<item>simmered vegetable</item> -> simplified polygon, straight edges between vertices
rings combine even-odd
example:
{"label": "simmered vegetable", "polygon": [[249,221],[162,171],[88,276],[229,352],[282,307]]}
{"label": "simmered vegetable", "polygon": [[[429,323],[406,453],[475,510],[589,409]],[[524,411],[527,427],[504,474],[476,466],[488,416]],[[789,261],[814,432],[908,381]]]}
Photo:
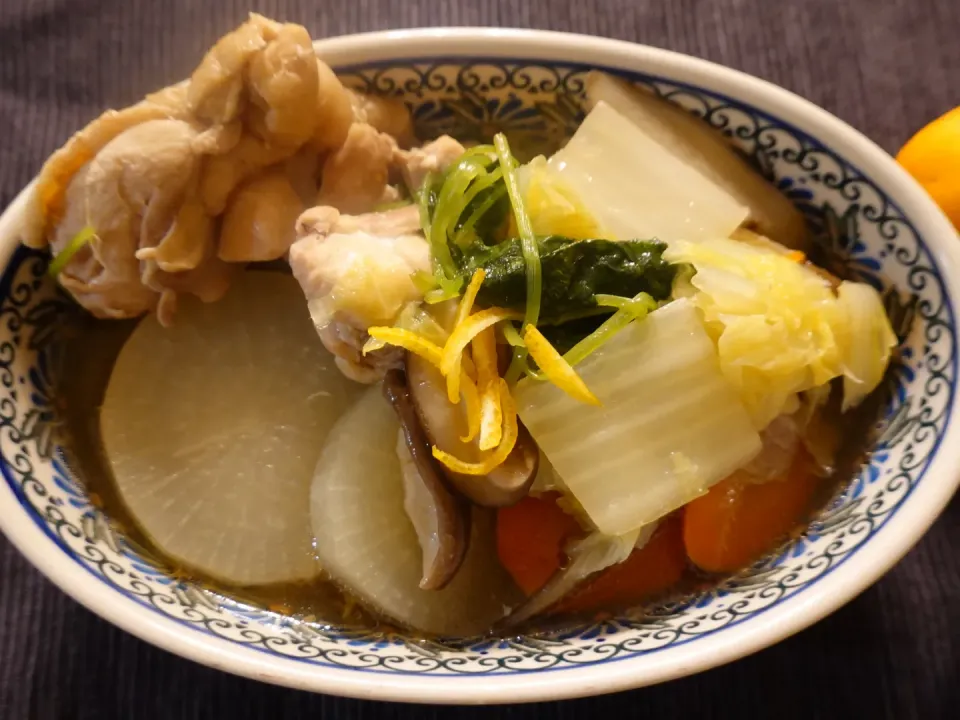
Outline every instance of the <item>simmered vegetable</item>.
{"label": "simmered vegetable", "polygon": [[[542,271],[542,300],[541,323],[555,323],[598,309],[597,295],[613,295],[630,298],[644,291],[657,300],[669,298],[677,268],[663,258],[664,244],[653,241],[628,240],[621,242],[597,239],[576,240],[560,237],[538,238],[540,260]],[[478,302],[522,311],[526,303],[525,264],[520,240],[511,239],[467,257],[466,261],[471,268],[482,268],[485,272],[485,279],[478,295]]]}
{"label": "simmered vegetable", "polygon": [[591,72],[587,81],[588,108],[605,101],[680,161],[694,168],[749,210],[749,222],[763,233],[794,249],[804,249],[807,244],[807,232],[803,217],[785,196],[748,165],[719,132],[700,119],[673,104],[602,73]]}
{"label": "simmered vegetable", "polygon": [[[405,365],[412,397],[425,433],[433,445],[456,457],[474,462],[482,455],[476,442],[467,442],[461,439],[467,434],[467,423],[459,407],[449,403],[444,391],[443,379],[438,370],[423,359],[409,354]],[[536,474],[539,457],[536,447],[525,428],[520,427],[517,442],[507,461],[486,475],[478,477],[459,474],[447,468],[442,468],[450,482],[466,497],[481,506],[498,507],[514,503],[524,497]]]}
{"label": "simmered vegetable", "polygon": [[553,613],[573,613],[630,606],[665,591],[677,583],[685,572],[687,561],[684,549],[680,517],[676,516],[627,536],[611,537],[593,533],[587,535],[576,519],[560,506],[558,493],[550,492],[537,497],[529,497],[512,507],[498,511],[498,550],[501,563],[530,598],[507,619],[513,625],[545,611]]}
{"label": "simmered vegetable", "polygon": [[551,236],[555,235],[577,239],[585,239],[603,237],[603,232],[595,218],[586,210],[576,193],[557,173],[551,171],[544,157],[540,156],[518,169],[518,180],[530,218],[533,231],[537,236]]}
{"label": "simmered vegetable", "polygon": [[319,571],[312,556],[308,502],[310,480],[326,434],[355,398],[357,386],[344,380],[313,331],[297,282],[287,275],[264,271],[242,274],[227,297],[217,304],[184,303],[179,324],[167,329],[151,315],[141,322],[117,358],[100,414],[103,443],[120,495],[147,535],[176,562],[237,586],[313,578]]}
{"label": "simmered vegetable", "polygon": [[548,612],[599,573],[628,559],[635,547],[643,545],[655,529],[654,525],[617,536],[612,536],[597,532],[592,532],[583,537],[568,541],[564,547],[564,563],[539,590],[534,593],[505,619],[505,625],[516,625],[534,617]]}
{"label": "simmered vegetable", "polygon": [[843,282],[836,293],[830,281],[795,258],[769,249],[728,239],[716,239],[699,243],[677,242],[664,253],[670,261],[690,263],[697,269],[691,283],[691,298],[703,314],[708,329],[717,342],[720,365],[726,378],[736,388],[756,427],[761,430],[777,416],[795,411],[799,405],[798,393],[822,386],[837,376],[845,376],[846,407],[856,404],[879,383],[897,341],[876,290],[864,284]]}
{"label": "simmered vegetable", "polygon": [[737,472],[715,486],[705,495],[689,503],[684,509],[684,540],[688,556],[698,567],[711,572],[732,572],[742,568],[771,550],[777,541],[785,540],[789,533],[798,527],[812,507],[814,495],[822,480],[815,471],[809,456],[800,450],[786,476],[761,483],[744,472]]}
{"label": "simmered vegetable", "polygon": [[431,455],[430,446],[423,431],[403,373],[398,370],[390,370],[385,377],[383,386],[384,396],[393,406],[401,426],[397,449],[404,485],[404,508],[417,533],[423,556],[423,570],[420,588],[427,590],[438,590],[450,583],[462,563],[466,553],[470,535],[470,506],[447,487],[440,468]]}
{"label": "simmered vegetable", "polygon": [[608,104],[600,102],[592,109],[567,145],[549,160],[548,166],[577,193],[587,211],[597,220],[609,238],[617,240],[632,238],[656,238],[668,243],[681,239],[698,241],[712,237],[726,237],[748,218],[748,210],[739,200],[696,168],[681,159]]}
{"label": "simmered vegetable", "polygon": [[563,549],[567,540],[584,532],[576,519],[560,508],[556,501],[560,496],[556,493],[547,493],[537,497],[529,496],[512,506],[497,510],[497,541],[498,555],[501,563],[521,589],[529,596],[544,586],[547,582],[561,567],[564,561]]}
{"label": "simmered vegetable", "polygon": [[322,447],[313,482],[310,501],[316,552],[321,566],[340,583],[375,610],[400,623],[428,633],[467,636],[484,631],[518,601],[518,592],[497,561],[492,515],[475,508],[469,550],[455,578],[441,590],[423,590],[420,586],[422,575],[422,552],[415,532],[405,513],[400,464],[395,449],[399,425],[392,409],[376,387],[371,389],[339,420]]}
{"label": "simmered vegetable", "polygon": [[681,580],[687,568],[687,561],[683,540],[683,526],[680,516],[672,516],[660,523],[648,541],[641,547],[634,550],[627,559],[606,569],[572,593],[554,609],[554,613],[571,613],[613,611],[637,605],[669,590]]}
{"label": "simmered vegetable", "polygon": [[632,323],[575,368],[602,405],[596,407],[579,403],[554,385],[525,378],[516,388],[520,416],[548,459],[597,528],[608,535],[623,534],[650,523],[692,500],[758,454],[761,441],[736,393],[720,373],[715,350],[698,317],[696,309],[687,301],[675,301],[652,313],[642,322]]}

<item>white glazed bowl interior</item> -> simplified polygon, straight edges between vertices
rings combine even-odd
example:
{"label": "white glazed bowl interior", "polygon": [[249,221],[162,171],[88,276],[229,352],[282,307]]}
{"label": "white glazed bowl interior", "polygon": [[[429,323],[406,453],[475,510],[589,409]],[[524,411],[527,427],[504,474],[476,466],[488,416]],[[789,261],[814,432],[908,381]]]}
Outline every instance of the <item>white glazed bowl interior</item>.
{"label": "white glazed bowl interior", "polygon": [[122,537],[58,457],[53,382],[59,357],[55,340],[65,301],[44,274],[46,259],[16,245],[23,195],[0,218],[0,260],[6,268],[0,283],[0,525],[11,540],[42,572],[89,609],[145,640],[198,662],[261,680],[309,690],[375,699],[446,703],[531,701],[581,696],[646,685],[706,669],[768,646],[828,614],[870,585],[917,541],[956,490],[960,449],[954,399],[957,366],[956,321],[959,273],[957,234],[920,188],[880,149],[834,117],[780,88],[713,64],[656,49],[589,37],[529,31],[436,29],[354,36],[318,42],[318,52],[356,88],[402,98],[412,106],[419,131],[485,140],[501,128],[528,147],[550,144],[577,126],[585,70],[596,67],[625,76],[698,113],[729,135],[798,204],[822,239],[822,260],[882,289],[896,325],[915,317],[892,379],[883,432],[868,464],[801,537],[780,553],[713,590],[660,608],[646,617],[617,618],[556,633],[505,640],[474,638],[428,643],[351,628],[328,628],[236,603],[172,577]]}

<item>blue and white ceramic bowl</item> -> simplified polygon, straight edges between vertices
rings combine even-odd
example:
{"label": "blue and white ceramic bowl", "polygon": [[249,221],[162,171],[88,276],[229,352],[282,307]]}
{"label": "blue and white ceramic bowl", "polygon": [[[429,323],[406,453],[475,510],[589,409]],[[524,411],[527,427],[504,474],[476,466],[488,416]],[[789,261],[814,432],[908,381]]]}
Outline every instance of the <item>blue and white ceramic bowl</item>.
{"label": "blue and white ceramic bowl", "polygon": [[174,577],[128,543],[58,458],[57,399],[52,394],[58,360],[55,340],[66,303],[45,275],[46,257],[19,247],[16,229],[23,206],[22,197],[0,219],[0,449],[0,526],[17,547],[44,573],[85,606],[141,638],[198,662],[261,680],[316,691],[377,699],[432,702],[509,702],[565,698],[631,688],[697,672],[757,650],[802,629],[848,601],[890,568],[921,536],[951,497],[960,479],[960,424],[957,420],[957,301],[960,296],[960,244],[955,231],[926,195],[884,152],[836,118],[782,89],[710,63],[656,49],[589,37],[528,31],[438,29],[354,36],[319,42],[316,50],[354,87],[406,100],[423,135],[445,132],[469,139],[486,139],[503,129],[527,147],[549,147],[577,126],[586,70],[600,67],[653,90],[701,116],[728,135],[798,204],[819,236],[822,261],[880,287],[896,325],[906,332],[905,347],[893,378],[882,428],[868,464],[800,538],[782,552],[713,590],[636,617],[622,617],[557,633],[492,640],[472,638],[428,643],[351,628],[331,628],[239,604]]}

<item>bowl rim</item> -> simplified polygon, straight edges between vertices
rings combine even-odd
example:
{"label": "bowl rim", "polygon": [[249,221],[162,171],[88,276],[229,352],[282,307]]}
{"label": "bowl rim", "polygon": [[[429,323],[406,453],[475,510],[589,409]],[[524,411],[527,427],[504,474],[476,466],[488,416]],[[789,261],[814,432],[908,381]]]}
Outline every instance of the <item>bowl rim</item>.
{"label": "bowl rim", "polygon": [[[0,529],[30,562],[71,597],[106,620],[145,641],[203,665],[277,685],[356,698],[429,703],[505,703],[564,699],[618,691],[657,683],[709,669],[772,645],[830,614],[866,589],[912,548],[946,506],[960,482],[960,423],[952,422],[960,409],[955,403],[927,471],[932,477],[857,552],[857,560],[842,573],[830,573],[808,588],[734,630],[718,633],[655,655],[629,658],[613,663],[596,663],[557,672],[524,672],[493,676],[386,675],[312,665],[252,652],[225,639],[184,631],[176,621],[153,613],[101,582],[92,582],[88,572],[63,553],[25,512],[6,483],[0,484]],[[676,52],[628,42],[571,33],[503,28],[418,28],[341,36],[315,42],[317,53],[337,68],[393,60],[490,58],[533,59],[651,74],[733,95],[738,101],[779,117],[785,112],[802,131],[844,149],[841,157],[852,157],[865,178],[883,178],[883,185],[917,230],[941,271],[954,318],[960,317],[960,248],[954,228],[919,185],[878,146],[838,118],[786,89],[736,70]],[[27,204],[29,185],[0,216],[0,267],[6,268],[16,248],[17,223]]]}

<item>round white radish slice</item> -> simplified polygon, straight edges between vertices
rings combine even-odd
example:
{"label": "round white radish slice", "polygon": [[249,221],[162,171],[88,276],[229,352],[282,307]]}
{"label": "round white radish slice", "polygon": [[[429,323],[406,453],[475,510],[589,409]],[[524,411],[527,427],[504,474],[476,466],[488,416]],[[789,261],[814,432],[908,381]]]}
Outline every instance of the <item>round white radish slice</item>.
{"label": "round white radish slice", "polygon": [[252,271],[239,277],[226,297],[217,303],[183,302],[173,328],[162,328],[152,315],[137,326],[119,355],[109,383],[101,413],[102,438],[122,498],[139,524],[160,550],[187,567],[234,585],[251,585],[310,578],[319,572],[313,552],[309,513],[310,481],[326,434],[360,391],[358,386],[341,376],[316,334],[301,291],[293,277],[274,272]]}
{"label": "round white radish slice", "polygon": [[328,436],[318,464],[311,495],[312,516],[318,559],[330,576],[376,611],[404,625],[431,634],[446,636],[467,636],[484,632],[520,600],[517,590],[497,561],[491,512],[475,508],[470,543],[465,560],[450,584],[441,590],[424,590],[419,587],[422,571],[422,553],[414,527],[405,513],[403,482],[395,444],[399,425],[392,407],[381,397],[379,388],[372,388],[338,423]]}

